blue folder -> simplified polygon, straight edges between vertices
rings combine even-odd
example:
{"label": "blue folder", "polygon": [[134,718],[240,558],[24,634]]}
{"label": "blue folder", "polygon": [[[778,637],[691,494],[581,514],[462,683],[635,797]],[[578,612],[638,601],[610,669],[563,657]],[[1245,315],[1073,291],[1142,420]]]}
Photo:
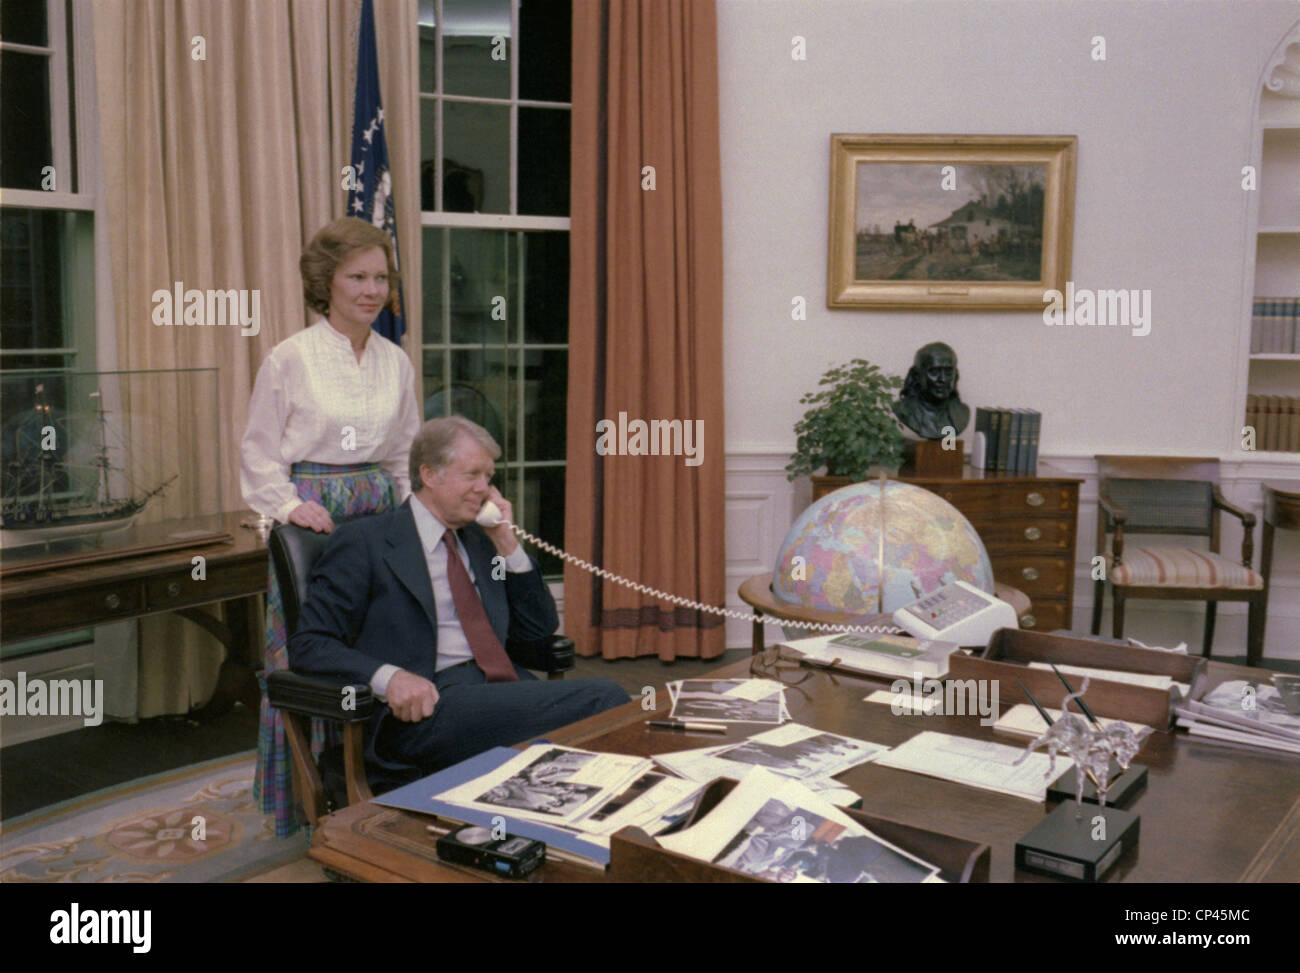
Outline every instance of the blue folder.
{"label": "blue folder", "polygon": [[504,817],[509,833],[544,841],[547,845],[591,860],[603,866],[609,865],[610,853],[608,848],[584,838],[573,831],[511,816],[507,809],[492,812],[473,809],[439,800],[437,796],[451,789],[495,770],[508,761],[519,756],[520,751],[504,747],[496,747],[465,761],[375,798],[377,804],[425,814],[431,814],[490,828],[495,817]]}

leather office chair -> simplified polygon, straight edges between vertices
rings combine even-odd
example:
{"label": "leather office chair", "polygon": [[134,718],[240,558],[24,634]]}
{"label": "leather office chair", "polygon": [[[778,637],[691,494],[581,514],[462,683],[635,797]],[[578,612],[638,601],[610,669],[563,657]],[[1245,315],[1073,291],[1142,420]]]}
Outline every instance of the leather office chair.
{"label": "leather office chair", "polygon": [[[1217,459],[1098,455],[1097,552],[1105,558],[1113,597],[1113,637],[1123,636],[1125,602],[1130,598],[1156,598],[1206,601],[1202,654],[1211,655],[1218,601],[1245,601],[1248,605],[1247,665],[1256,665],[1262,652],[1264,593],[1262,576],[1252,569],[1254,515],[1228,502],[1219,489]],[[1125,532],[1201,536],[1209,538],[1209,548],[1168,546],[1125,548]],[[1243,535],[1240,563],[1220,554],[1220,512],[1227,512],[1242,521]],[[1091,633],[1099,634],[1106,581],[1095,582]],[[1114,533],[1109,551],[1106,545],[1106,533]]]}
{"label": "leather office chair", "polygon": [[[372,799],[374,791],[380,792],[407,781],[389,776],[367,775],[364,759],[364,730],[375,704],[369,685],[349,683],[343,679],[278,671],[266,676],[268,702],[281,711],[293,760],[295,784],[308,822],[314,828],[322,816],[352,803]],[[284,607],[286,633],[291,637],[296,630],[313,565],[325,548],[329,535],[282,523],[271,531],[268,544]],[[574,644],[568,637],[552,636],[535,642],[509,641],[505,648],[511,659],[527,669],[546,672],[550,679],[562,678],[564,673],[574,668]],[[343,723],[343,744],[322,754],[319,766],[311,752],[311,718]]]}

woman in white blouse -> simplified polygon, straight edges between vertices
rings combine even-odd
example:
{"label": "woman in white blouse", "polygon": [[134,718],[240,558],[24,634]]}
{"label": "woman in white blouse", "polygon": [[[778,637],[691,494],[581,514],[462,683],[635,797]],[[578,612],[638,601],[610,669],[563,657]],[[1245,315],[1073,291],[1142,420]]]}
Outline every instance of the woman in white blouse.
{"label": "woman in white blouse", "polygon": [[[399,346],[372,332],[371,324],[387,304],[396,302],[397,273],[388,234],[358,218],[344,217],[322,228],[304,250],[300,262],[306,304],[324,318],[273,348],[258,373],[251,400],[248,425],[241,444],[241,488],[245,502],[257,513],[325,533],[343,520],[393,509],[410,495],[408,454],[419,423],[412,364]],[[295,832],[289,757],[278,711],[269,707],[263,694],[255,793],[264,813],[275,813],[277,837]],[[286,636],[281,596],[272,570],[268,586],[266,671],[287,668]]]}

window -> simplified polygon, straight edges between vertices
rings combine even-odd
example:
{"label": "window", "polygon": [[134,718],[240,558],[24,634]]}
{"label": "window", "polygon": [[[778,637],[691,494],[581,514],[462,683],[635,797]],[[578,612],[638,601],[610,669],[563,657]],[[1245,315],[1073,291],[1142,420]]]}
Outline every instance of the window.
{"label": "window", "polygon": [[[486,427],[503,447],[496,483],[515,505],[516,518],[523,528],[559,543],[563,536],[565,430],[568,346],[570,11],[569,0],[421,0],[419,18],[422,230],[423,234],[423,369],[426,418],[459,412]],[[548,575],[559,575],[560,561],[542,553],[541,566]]]}

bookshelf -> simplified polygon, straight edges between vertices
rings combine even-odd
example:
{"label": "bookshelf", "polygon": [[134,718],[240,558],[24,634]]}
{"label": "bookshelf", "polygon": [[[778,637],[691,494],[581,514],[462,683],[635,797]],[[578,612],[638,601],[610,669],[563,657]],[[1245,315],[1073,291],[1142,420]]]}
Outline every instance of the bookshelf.
{"label": "bookshelf", "polygon": [[[1300,305],[1300,25],[1280,41],[1264,70],[1259,92],[1254,130],[1254,154],[1258,181],[1248,258],[1254,265],[1247,270],[1252,292],[1247,303],[1247,373],[1241,413],[1242,425],[1257,426],[1256,450],[1280,458],[1300,458],[1294,434],[1288,442],[1286,428],[1300,422],[1300,415],[1288,419],[1289,412],[1280,415],[1281,433],[1271,437],[1264,426],[1279,419],[1272,410],[1293,408],[1287,400],[1294,396],[1294,408],[1300,408],[1300,337],[1294,324],[1283,339],[1289,347],[1269,341],[1267,327],[1259,338],[1256,301],[1292,299]],[[1239,451],[1242,437],[1235,436]]]}

